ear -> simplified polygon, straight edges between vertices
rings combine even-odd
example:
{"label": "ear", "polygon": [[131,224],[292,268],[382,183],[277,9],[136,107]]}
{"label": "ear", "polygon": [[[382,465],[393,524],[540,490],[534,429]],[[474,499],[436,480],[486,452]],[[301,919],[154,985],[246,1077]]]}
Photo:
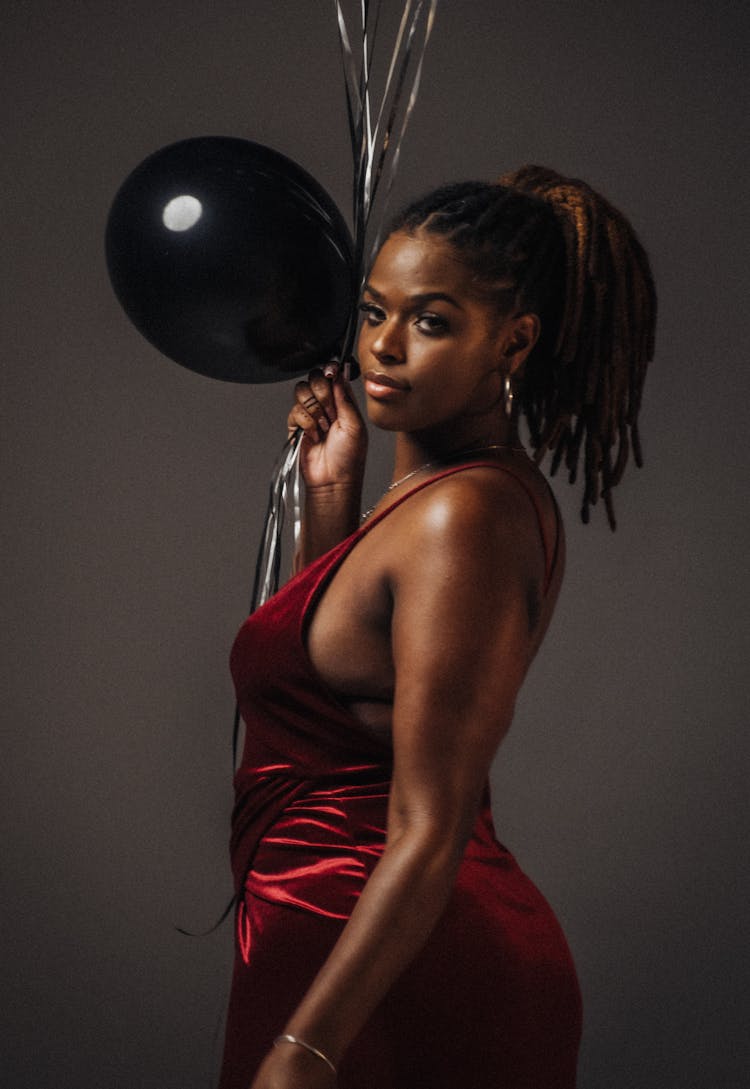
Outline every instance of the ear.
{"label": "ear", "polygon": [[532,313],[525,313],[509,319],[504,324],[501,335],[501,353],[503,370],[506,375],[513,375],[522,367],[538,340],[540,332],[540,322],[538,316]]}

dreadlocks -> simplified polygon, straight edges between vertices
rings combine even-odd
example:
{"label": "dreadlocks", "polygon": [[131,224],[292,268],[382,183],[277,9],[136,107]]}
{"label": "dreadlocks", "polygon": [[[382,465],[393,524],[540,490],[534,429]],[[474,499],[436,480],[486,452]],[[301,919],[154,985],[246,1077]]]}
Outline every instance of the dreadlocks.
{"label": "dreadlocks", "polygon": [[537,463],[552,451],[551,475],[564,463],[574,484],[583,451],[584,482],[581,518],[588,523],[590,506],[602,495],[611,529],[616,526],[611,491],[622,477],[631,449],[637,466],[643,464],[637,422],[647,364],[653,358],[656,299],[648,258],[626,218],[584,182],[563,177],[544,167],[528,166],[502,176],[499,183],[467,182],[442,187],[406,208],[392,224],[392,230],[424,230],[444,235],[486,288],[505,306],[539,315],[541,337],[526,362],[519,401],[526,418]]}

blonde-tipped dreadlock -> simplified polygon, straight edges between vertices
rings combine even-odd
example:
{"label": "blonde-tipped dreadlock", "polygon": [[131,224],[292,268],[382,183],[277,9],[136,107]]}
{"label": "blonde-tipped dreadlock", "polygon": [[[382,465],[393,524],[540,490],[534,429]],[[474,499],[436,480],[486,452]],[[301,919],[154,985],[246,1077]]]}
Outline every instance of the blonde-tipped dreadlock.
{"label": "blonde-tipped dreadlock", "polygon": [[538,462],[552,450],[551,474],[564,460],[571,483],[575,483],[582,446],[585,478],[581,517],[588,523],[590,506],[602,495],[611,529],[616,528],[611,492],[623,475],[631,446],[637,466],[643,464],[637,422],[647,364],[653,358],[656,299],[647,256],[626,218],[584,182],[563,177],[544,167],[527,166],[503,176],[498,185],[470,182],[442,187],[406,208],[391,226],[394,231],[422,229],[444,235],[491,289],[495,286],[506,307],[511,297],[517,307],[538,313],[542,329],[540,340],[526,362],[520,400]]}

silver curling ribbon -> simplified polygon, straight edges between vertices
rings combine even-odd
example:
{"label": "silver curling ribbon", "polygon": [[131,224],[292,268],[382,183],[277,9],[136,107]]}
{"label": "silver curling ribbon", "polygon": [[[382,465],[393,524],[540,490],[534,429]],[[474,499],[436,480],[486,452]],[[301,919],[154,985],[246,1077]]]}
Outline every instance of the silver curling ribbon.
{"label": "silver curling ribbon", "polygon": [[[380,19],[381,4],[359,0],[359,35],[357,49],[353,48],[341,0],[334,0],[341,54],[353,162],[352,191],[355,285],[359,293],[369,261],[380,240],[385,208],[393,186],[403,139],[417,99],[427,44],[434,24],[437,0],[405,0],[380,99],[375,103],[371,81],[372,65]],[[258,608],[278,590],[281,574],[282,542],[286,511],[291,497],[294,541],[297,546],[301,527],[299,453],[302,434],[299,430],[287,441],[274,468],[270,484],[268,504],[253,586],[251,612]],[[356,335],[357,313],[356,306],[350,317],[339,357],[345,361],[351,356]],[[379,205],[378,230],[370,231],[375,199],[382,184],[384,196]],[[373,243],[367,246],[368,236],[374,233]]]}

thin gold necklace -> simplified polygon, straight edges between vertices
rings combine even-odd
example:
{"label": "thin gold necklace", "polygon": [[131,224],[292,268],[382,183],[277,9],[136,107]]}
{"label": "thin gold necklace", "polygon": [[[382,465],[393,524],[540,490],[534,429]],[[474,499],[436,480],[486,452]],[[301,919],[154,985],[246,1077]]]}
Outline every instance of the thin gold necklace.
{"label": "thin gold necklace", "polygon": [[[419,473],[427,469],[436,468],[443,463],[434,461],[429,461],[417,467],[389,485],[375,504],[366,510],[361,516],[361,524],[367,520],[385,496]],[[523,447],[510,444],[491,444],[489,445],[455,452],[449,456],[460,458],[473,454],[496,450],[514,450],[523,452]]]}

